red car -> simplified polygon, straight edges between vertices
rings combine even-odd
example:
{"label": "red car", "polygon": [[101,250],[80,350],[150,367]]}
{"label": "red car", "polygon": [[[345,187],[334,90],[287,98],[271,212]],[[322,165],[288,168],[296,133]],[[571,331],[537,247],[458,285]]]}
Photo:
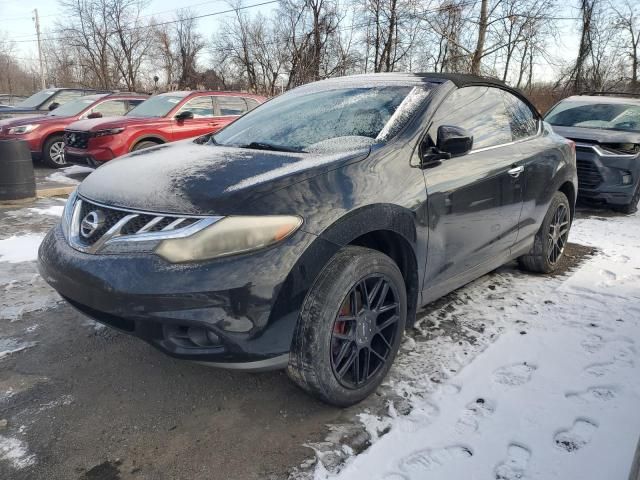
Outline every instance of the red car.
{"label": "red car", "polygon": [[152,97],[131,111],[124,118],[112,119],[84,120],[69,125],[65,130],[65,156],[69,162],[94,166],[133,151],[169,142],[200,136],[217,131],[248,111],[265,101],[265,97],[235,92],[187,91],[178,91],[160,94]]}
{"label": "red car", "polygon": [[80,119],[120,116],[124,115],[133,108],[149,98],[149,95],[124,93],[108,94],[104,93],[84,96],[69,102],[51,111],[46,115],[0,120],[0,140],[9,140],[13,139],[26,140],[29,144],[32,156],[36,160],[41,159],[47,166],[58,168],[66,165],[64,153],[64,131],[67,126]]}

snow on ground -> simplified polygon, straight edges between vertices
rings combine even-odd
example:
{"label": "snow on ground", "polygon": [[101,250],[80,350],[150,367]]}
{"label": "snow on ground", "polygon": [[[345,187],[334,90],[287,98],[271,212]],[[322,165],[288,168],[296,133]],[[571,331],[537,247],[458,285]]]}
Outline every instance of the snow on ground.
{"label": "snow on ground", "polygon": [[37,214],[44,215],[58,216],[62,216],[64,209],[64,205],[53,205],[46,208],[29,208],[29,211]]}
{"label": "snow on ground", "polygon": [[[453,307],[470,332],[490,330],[489,340],[483,335],[474,350],[450,348],[443,354],[437,334],[426,341],[407,340],[386,387],[411,404],[408,415],[397,414],[396,405],[403,403],[391,401],[385,414],[365,412],[359,416],[374,443],[368,450],[348,460],[340,472],[317,447],[319,461],[315,473],[315,479],[454,480],[490,479],[504,480],[527,479],[627,479],[640,432],[640,383],[640,216],[576,220],[570,240],[599,248],[599,253],[571,275],[555,277],[529,275],[505,268],[496,273],[504,282],[488,282],[486,276],[458,292],[462,300]],[[438,323],[447,320],[446,314],[421,318],[421,323],[431,322],[429,330],[438,332]],[[487,289],[492,290],[488,301],[476,302]]]}
{"label": "snow on ground", "polygon": [[71,177],[72,175],[87,174],[93,172],[93,168],[76,165],[72,165],[72,166],[61,169],[47,176],[46,180],[59,183],[63,183],[67,184],[76,185],[80,183],[84,177],[77,179]]}
{"label": "snow on ground", "polygon": [[17,469],[22,469],[33,464],[35,462],[35,458],[33,455],[29,454],[27,448],[24,443],[18,439],[7,437],[0,435],[0,460],[7,460]]}
{"label": "snow on ground", "polygon": [[31,234],[17,235],[5,239],[0,240],[0,262],[16,263],[36,260],[38,248],[44,237],[44,234]]}

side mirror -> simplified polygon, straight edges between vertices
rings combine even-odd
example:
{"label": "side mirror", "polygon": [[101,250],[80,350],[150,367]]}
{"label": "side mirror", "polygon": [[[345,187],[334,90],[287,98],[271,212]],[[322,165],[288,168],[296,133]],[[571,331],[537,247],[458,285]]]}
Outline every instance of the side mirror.
{"label": "side mirror", "polygon": [[60,106],[61,105],[57,102],[53,102],[53,103],[49,105],[48,110],[50,111],[54,110]]}
{"label": "side mirror", "polygon": [[194,114],[190,111],[183,111],[181,112],[175,116],[175,119],[179,121],[183,121],[188,119],[192,119],[194,118]]}
{"label": "side mirror", "polygon": [[422,151],[421,168],[425,169],[434,167],[441,164],[442,160],[450,159],[450,158],[463,155],[467,153],[472,149],[473,143],[473,137],[466,129],[454,126],[443,125],[438,128],[437,135],[436,146],[428,146]]}
{"label": "side mirror", "polygon": [[88,119],[92,119],[101,118],[103,117],[102,113],[98,112],[91,112],[87,117]]}
{"label": "side mirror", "polygon": [[460,127],[445,125],[443,125],[438,128],[437,137],[437,148],[443,152],[449,153],[451,157],[461,156],[467,153],[472,149],[473,143],[473,136],[465,129]]}

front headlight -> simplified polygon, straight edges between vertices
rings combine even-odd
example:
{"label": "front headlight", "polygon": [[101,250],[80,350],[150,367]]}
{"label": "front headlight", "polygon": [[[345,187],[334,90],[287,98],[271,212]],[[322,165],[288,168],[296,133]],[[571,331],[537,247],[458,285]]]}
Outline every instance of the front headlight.
{"label": "front headlight", "polygon": [[154,252],[172,263],[178,263],[205,260],[247,252],[267,247],[285,239],[295,232],[302,224],[302,218],[295,216],[232,216],[226,217],[210,226],[188,237],[162,240]]}
{"label": "front headlight", "polygon": [[61,225],[64,237],[68,240],[69,238],[69,229],[71,224],[73,213],[74,207],[77,197],[77,188],[69,196],[66,202],[64,207],[63,212],[61,219]]}
{"label": "front headlight", "polygon": [[10,128],[9,127],[8,134],[14,135],[17,135],[29,133],[36,129],[40,125],[38,124],[26,124],[28,125],[23,125]]}
{"label": "front headlight", "polygon": [[96,131],[91,133],[91,136],[96,137],[115,135],[120,133],[124,131],[124,127],[116,127],[118,128],[114,128]]}

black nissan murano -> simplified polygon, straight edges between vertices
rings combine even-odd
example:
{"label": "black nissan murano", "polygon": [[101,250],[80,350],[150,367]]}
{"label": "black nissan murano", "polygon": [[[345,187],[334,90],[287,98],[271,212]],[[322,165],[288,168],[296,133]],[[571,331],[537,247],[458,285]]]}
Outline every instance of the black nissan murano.
{"label": "black nissan murano", "polygon": [[67,202],[61,223],[48,233],[39,250],[40,269],[45,279],[72,305],[91,318],[145,340],[170,355],[222,367],[247,370],[287,368],[290,378],[306,391],[331,404],[345,406],[359,402],[378,387],[394,361],[403,333],[421,306],[516,258],[526,271],[553,272],[564,252],[574,209],[577,186],[574,143],[553,133],[526,98],[499,82],[471,76],[435,74],[374,74],[330,79],[299,87],[256,108],[209,138],[164,145],[134,153],[104,165],[88,176]]}

